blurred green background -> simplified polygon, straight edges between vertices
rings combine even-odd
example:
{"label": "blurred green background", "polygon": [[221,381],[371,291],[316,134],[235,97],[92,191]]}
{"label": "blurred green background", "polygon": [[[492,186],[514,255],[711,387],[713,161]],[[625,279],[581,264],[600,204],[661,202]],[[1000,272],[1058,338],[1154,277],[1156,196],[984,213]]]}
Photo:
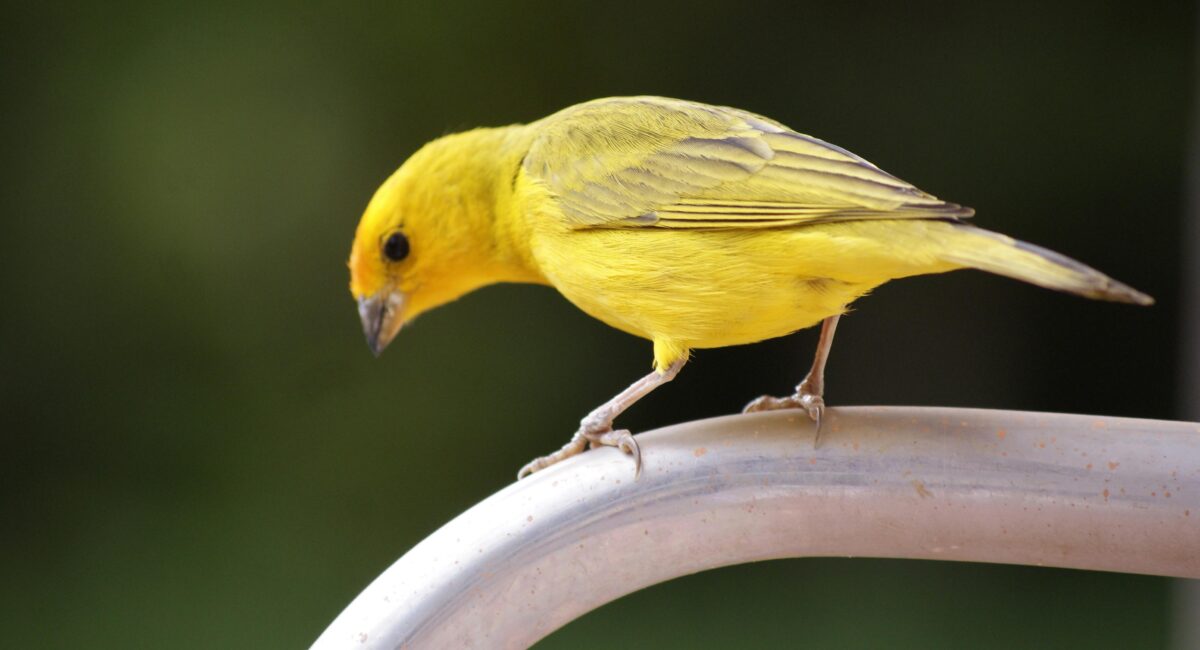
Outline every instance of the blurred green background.
{"label": "blurred green background", "polygon": [[[1184,2],[849,3],[763,2],[704,4],[443,1],[429,4],[401,2],[9,3],[0,30],[4,82],[0,352],[0,518],[0,647],[304,647],[390,561],[460,511],[509,482],[520,464],[563,443],[581,415],[648,369],[651,345],[593,322],[546,287],[492,287],[419,319],[378,361],[367,352],[348,291],[345,263],[355,223],[375,187],[420,144],[447,131],[535,119],[575,102],[615,94],[660,94],[744,107],[846,147],[939,196],[977,208],[977,223],[1067,253],[1157,297],[1150,310],[1092,302],[969,271],[884,286],[842,321],[828,376],[831,403],[958,405],[1171,418],[1184,416],[1178,390],[1184,169],[1194,75],[1194,7]],[[730,568],[660,585],[600,609],[549,637],[538,648],[917,647],[1165,647],[1169,631],[1170,583],[1165,579],[1019,567],[871,560],[799,560]],[[699,352],[684,373],[622,418],[634,430],[735,411],[756,394],[785,391],[800,378],[816,339],[812,331],[754,346]]]}

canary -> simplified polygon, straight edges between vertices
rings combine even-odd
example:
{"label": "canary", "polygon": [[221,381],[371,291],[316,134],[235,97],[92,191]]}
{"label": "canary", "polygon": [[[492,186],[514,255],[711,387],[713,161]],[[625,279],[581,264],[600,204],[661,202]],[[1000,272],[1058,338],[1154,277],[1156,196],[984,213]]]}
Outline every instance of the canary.
{"label": "canary", "polygon": [[675,377],[694,349],[748,344],[823,323],[814,364],[792,396],[760,397],[747,410],[800,407],[819,424],[824,405],[824,369],[839,317],[852,301],[889,280],[971,267],[1090,298],[1150,305],[1153,299],[1063,255],[964,223],[974,210],[938,199],[840,147],[797,132],[776,121],[743,110],[659,97],[605,98],[573,106],[530,124],[471,130],[433,140],[410,157],[373,195],[358,225],[349,259],[350,283],[370,349],[378,356],[407,321],[489,283],[516,282],[550,285],[590,316],[653,343],[654,370],[583,418],[574,436],[560,449],[521,468],[519,478],[597,445],[615,446],[633,455],[640,471],[640,450],[630,431],[613,429],[614,418],[653,389]]}

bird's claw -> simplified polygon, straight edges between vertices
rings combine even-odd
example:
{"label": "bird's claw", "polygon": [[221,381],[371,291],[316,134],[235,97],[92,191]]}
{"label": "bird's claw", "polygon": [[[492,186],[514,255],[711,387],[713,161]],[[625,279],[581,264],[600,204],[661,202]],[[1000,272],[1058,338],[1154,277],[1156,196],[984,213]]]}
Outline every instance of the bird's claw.
{"label": "bird's claw", "polygon": [[806,393],[799,394],[799,406],[805,410],[811,419],[815,422],[818,436],[821,429],[822,419],[825,408],[825,403],[821,395]]}
{"label": "bird's claw", "polygon": [[610,430],[595,434],[585,434],[589,440],[590,448],[595,448],[601,446],[612,446],[617,448],[621,451],[632,456],[635,463],[635,478],[639,477],[642,465],[640,448],[637,441],[629,430]]}
{"label": "bird's claw", "polygon": [[594,448],[602,446],[612,446],[633,457],[635,464],[635,478],[639,476],[642,467],[640,447],[629,430],[613,430],[610,425],[601,427],[585,424],[574,435],[569,442],[556,452],[534,459],[522,467],[518,473],[518,480],[584,451],[585,448]]}
{"label": "bird's claw", "polygon": [[[762,396],[755,399],[744,407],[743,413],[767,411],[794,408],[804,410],[816,425],[816,434],[819,440],[825,404],[822,395],[810,391],[803,383],[793,395],[784,397]],[[814,446],[818,443],[814,440]]]}

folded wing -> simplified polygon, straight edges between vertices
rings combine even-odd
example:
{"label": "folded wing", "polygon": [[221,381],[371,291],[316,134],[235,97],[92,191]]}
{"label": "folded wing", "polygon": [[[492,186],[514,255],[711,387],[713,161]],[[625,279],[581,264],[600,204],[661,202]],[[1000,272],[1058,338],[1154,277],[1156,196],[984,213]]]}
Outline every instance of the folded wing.
{"label": "folded wing", "polygon": [[603,99],[570,108],[538,122],[539,135],[524,158],[523,169],[528,178],[547,186],[571,227],[749,228],[780,227],[848,220],[919,218],[957,219],[972,216],[972,209],[937,199],[839,147],[793,131],[771,120],[741,110],[653,97]]}

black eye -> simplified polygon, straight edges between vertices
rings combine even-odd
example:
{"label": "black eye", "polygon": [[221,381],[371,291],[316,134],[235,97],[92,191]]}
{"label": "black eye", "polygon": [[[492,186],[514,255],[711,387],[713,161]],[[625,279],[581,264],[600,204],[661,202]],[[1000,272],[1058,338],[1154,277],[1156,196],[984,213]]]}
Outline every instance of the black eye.
{"label": "black eye", "polygon": [[383,246],[384,255],[390,260],[394,262],[399,262],[406,258],[409,254],[410,248],[408,239],[401,232],[395,232],[388,237]]}

